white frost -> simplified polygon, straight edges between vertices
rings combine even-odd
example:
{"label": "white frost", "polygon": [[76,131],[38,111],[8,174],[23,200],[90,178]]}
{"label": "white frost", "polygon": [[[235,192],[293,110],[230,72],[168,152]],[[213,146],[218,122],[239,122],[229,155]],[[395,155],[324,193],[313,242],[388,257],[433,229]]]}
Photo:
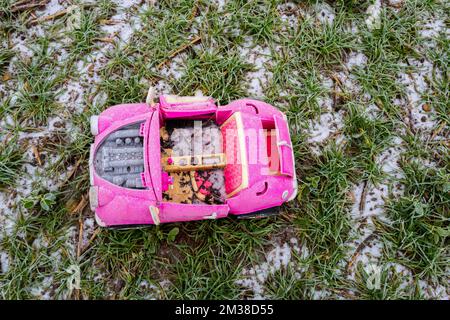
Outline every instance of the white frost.
{"label": "white frost", "polygon": [[242,47],[240,53],[241,57],[247,61],[248,63],[252,64],[255,70],[247,73],[246,77],[249,84],[250,82],[248,92],[251,97],[258,98],[263,98],[264,94],[263,90],[264,88],[272,77],[272,73],[269,71],[267,69],[271,61],[271,53],[270,48],[266,47],[264,48],[258,45],[254,46],[251,38],[247,38],[246,45]]}
{"label": "white frost", "polygon": [[396,101],[409,110],[412,123],[411,125],[416,129],[420,129],[426,131],[431,131],[436,125],[435,114],[434,110],[424,110],[423,96],[429,88],[428,83],[433,76],[438,77],[442,77],[442,76],[439,70],[434,70],[433,64],[429,61],[425,59],[422,62],[415,59],[409,59],[409,65],[414,67],[413,71],[406,73],[399,74],[398,82],[405,87],[405,91],[407,96],[407,101]]}
{"label": "white frost", "polygon": [[36,283],[34,286],[29,289],[30,294],[36,299],[43,300],[49,300],[52,298],[51,295],[51,287],[53,282],[53,278],[52,276],[48,276],[43,279],[40,283]]}
{"label": "white frost", "polygon": [[335,18],[335,15],[334,8],[324,2],[323,2],[315,6],[316,18],[317,20],[324,24],[332,24]]}
{"label": "white frost", "polygon": [[301,273],[305,270],[294,261],[292,261],[292,257],[295,253],[300,256],[300,258],[305,259],[309,253],[306,249],[306,247],[301,250],[298,244],[298,240],[294,238],[282,245],[277,244],[273,250],[266,254],[266,261],[249,269],[244,269],[241,278],[236,281],[236,284],[245,288],[253,293],[253,299],[265,299],[264,292],[265,294],[265,283],[270,276],[281,270],[290,267],[294,269],[296,277],[301,277]]}
{"label": "white frost", "polygon": [[427,23],[423,26],[422,30],[420,30],[420,35],[425,38],[431,38],[437,36],[445,27],[445,22],[442,20],[435,20]]}
{"label": "white frost", "polygon": [[368,60],[367,56],[362,53],[358,52],[351,52],[348,57],[347,60],[346,66],[350,71],[354,69],[356,67],[360,67],[366,65]]}
{"label": "white frost", "polygon": [[376,0],[374,4],[373,4],[368,7],[366,12],[367,16],[366,20],[366,24],[369,30],[372,30],[380,28],[381,24],[381,13],[382,7],[381,2],[380,0]]}
{"label": "white frost", "polygon": [[10,263],[10,259],[8,253],[4,252],[0,252],[0,260],[1,272],[4,274],[8,272],[9,270]]}
{"label": "white frost", "polygon": [[332,134],[336,132],[343,127],[343,122],[341,113],[325,113],[320,116],[318,121],[311,120],[309,124],[309,129],[308,133],[309,137],[308,139],[308,143],[320,143],[326,140]]}

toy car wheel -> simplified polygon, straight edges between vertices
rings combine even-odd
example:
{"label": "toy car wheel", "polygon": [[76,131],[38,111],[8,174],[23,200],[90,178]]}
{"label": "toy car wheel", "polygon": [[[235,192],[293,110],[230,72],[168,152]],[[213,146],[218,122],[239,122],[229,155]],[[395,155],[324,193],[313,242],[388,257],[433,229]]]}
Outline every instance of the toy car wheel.
{"label": "toy car wheel", "polygon": [[246,219],[257,219],[269,217],[274,216],[276,216],[280,214],[280,207],[271,207],[273,208],[269,208],[257,211],[252,213],[234,216],[234,218],[241,220]]}

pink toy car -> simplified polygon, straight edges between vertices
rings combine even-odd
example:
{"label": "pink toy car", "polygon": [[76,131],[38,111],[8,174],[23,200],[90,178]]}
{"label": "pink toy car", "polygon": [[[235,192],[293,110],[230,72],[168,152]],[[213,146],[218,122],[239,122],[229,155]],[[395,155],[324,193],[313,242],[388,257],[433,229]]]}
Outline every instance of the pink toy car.
{"label": "pink toy car", "polygon": [[184,97],[165,95],[159,97],[159,103],[144,103],[116,105],[107,109],[98,116],[91,117],[91,131],[96,141],[91,145],[89,162],[90,176],[90,204],[99,225],[109,227],[126,227],[195,220],[224,218],[230,215],[240,218],[256,218],[276,214],[279,206],[295,197],[297,192],[297,184],[293,151],[287,121],[284,114],[269,104],[257,100],[241,99],[224,106],[217,106],[211,97]]}

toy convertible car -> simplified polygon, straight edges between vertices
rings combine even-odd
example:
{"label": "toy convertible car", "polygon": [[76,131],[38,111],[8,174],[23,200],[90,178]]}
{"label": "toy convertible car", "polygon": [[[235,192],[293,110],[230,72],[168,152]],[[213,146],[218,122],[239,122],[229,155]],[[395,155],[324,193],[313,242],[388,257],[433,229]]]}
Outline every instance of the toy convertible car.
{"label": "toy convertible car", "polygon": [[185,221],[222,218],[230,215],[240,218],[257,218],[277,213],[277,209],[281,204],[294,198],[297,192],[297,185],[293,152],[286,118],[284,114],[269,104],[251,99],[242,99],[220,107],[210,97],[184,97],[165,95],[159,97],[159,103],[122,104],[110,107],[99,115],[91,117],[91,131],[96,140],[91,147],[89,164],[91,185],[89,195],[91,208],[95,213],[96,221],[100,226],[115,227],[124,227]]}

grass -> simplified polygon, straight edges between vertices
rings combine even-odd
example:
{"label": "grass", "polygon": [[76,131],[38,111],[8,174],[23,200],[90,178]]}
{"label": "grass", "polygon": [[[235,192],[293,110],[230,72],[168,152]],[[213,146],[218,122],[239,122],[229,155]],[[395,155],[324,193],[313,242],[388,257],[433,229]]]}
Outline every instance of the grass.
{"label": "grass", "polygon": [[[37,10],[14,11],[14,1],[0,0],[0,198],[3,203],[0,207],[0,299],[60,298],[65,299],[247,299],[258,295],[253,289],[236,284],[246,270],[265,264],[273,267],[261,285],[264,297],[276,299],[419,299],[442,298],[436,291],[448,291],[448,247],[450,200],[448,37],[445,27],[430,38],[421,33],[425,22],[449,19],[444,3],[425,0],[406,1],[397,9],[383,2],[379,28],[371,29],[366,25],[367,8],[374,1],[312,1],[290,4],[273,0],[226,2],[223,7],[207,1],[164,1],[125,8],[110,0],[101,0],[90,6],[75,2],[76,9],[54,19],[33,26],[27,23],[31,14],[49,15]],[[218,220],[172,224],[132,230],[109,230],[91,226],[93,215],[84,201],[89,187],[88,158],[92,137],[89,132],[89,117],[114,104],[144,101],[150,83],[162,92],[193,96],[198,90],[224,104],[234,99],[255,95],[286,113],[290,127],[299,185],[298,197],[283,206],[281,217],[255,221]],[[418,75],[421,71],[414,61],[432,63],[432,71],[425,76],[419,102],[412,104],[406,87],[399,81],[400,75]],[[289,243],[293,237],[299,242],[300,253],[292,251],[288,266],[276,268],[268,260],[275,247]],[[370,201],[371,191],[380,186],[386,187],[379,215],[365,216],[361,201]],[[313,127],[329,114],[333,122],[322,124],[326,138],[314,140]],[[435,121],[425,128],[411,121],[415,111]],[[366,56],[366,62],[348,69],[347,60],[356,53]],[[262,76],[259,96],[249,85],[255,74]],[[129,39],[120,39],[120,26],[134,25]],[[379,286],[372,287],[373,265],[380,270]],[[364,252],[375,243],[382,248],[376,257]],[[263,64],[255,64],[248,56],[265,54]],[[71,287],[77,269],[80,275],[80,289]],[[79,84],[80,92],[70,93],[70,84]],[[372,232],[368,244],[357,247]],[[386,172],[385,160],[395,169]],[[357,187],[367,190],[358,195]],[[317,20],[320,10],[327,12]],[[395,159],[384,160],[388,154]],[[394,148],[399,156],[391,155]]]}
{"label": "grass", "polygon": [[20,85],[17,96],[17,112],[23,114],[23,116],[31,119],[33,124],[40,124],[45,123],[49,115],[53,114],[56,107],[55,99],[58,94],[58,87],[62,84],[64,71],[59,71],[57,63],[52,56],[54,52],[49,46],[50,39],[44,37],[39,39],[38,45],[33,51],[34,59],[21,59],[18,63],[18,73],[17,78]]}
{"label": "grass", "polygon": [[374,183],[378,181],[382,175],[381,169],[376,160],[377,155],[387,148],[391,139],[394,128],[392,122],[387,121],[382,117],[378,117],[374,119],[370,118],[364,111],[364,107],[350,103],[347,107],[348,109],[347,117],[345,120],[345,133],[349,140],[348,148],[349,152],[353,154],[357,161],[358,170],[362,173],[362,179]]}
{"label": "grass", "polygon": [[14,55],[13,51],[11,50],[2,48],[0,51],[0,76],[3,76],[5,72],[5,69],[8,64],[10,60]]}
{"label": "grass", "polygon": [[68,31],[70,38],[71,36],[72,43],[70,47],[71,52],[77,57],[81,57],[85,54],[90,52],[97,44],[94,38],[98,38],[100,35],[98,28],[98,17],[93,11],[81,10],[79,14],[79,21],[78,25],[73,27],[73,30]]}
{"label": "grass", "polygon": [[449,193],[450,187],[448,180],[449,174],[445,169],[424,168],[418,161],[404,162],[401,167],[405,177],[401,181],[405,187],[404,195],[399,199],[388,204],[387,209],[393,222],[384,225],[388,230],[382,235],[393,244],[393,251],[401,253],[400,262],[422,276],[428,276],[435,280],[446,274],[446,268],[448,260],[446,249],[446,243],[449,233],[449,227],[450,197]]}
{"label": "grass", "polygon": [[200,90],[208,95],[217,97],[218,101],[223,104],[231,100],[241,97],[245,93],[245,88],[240,85],[245,77],[246,72],[251,71],[251,66],[244,62],[237,52],[227,52],[221,53],[217,52],[204,52],[199,56],[189,59],[185,67],[186,69],[185,75],[177,82],[175,86],[181,94],[186,94],[193,91]]}
{"label": "grass", "polygon": [[16,180],[20,174],[21,169],[24,162],[23,155],[21,151],[15,144],[13,139],[9,144],[0,146],[0,166],[1,170],[0,179],[0,188],[10,187],[14,185]]}

